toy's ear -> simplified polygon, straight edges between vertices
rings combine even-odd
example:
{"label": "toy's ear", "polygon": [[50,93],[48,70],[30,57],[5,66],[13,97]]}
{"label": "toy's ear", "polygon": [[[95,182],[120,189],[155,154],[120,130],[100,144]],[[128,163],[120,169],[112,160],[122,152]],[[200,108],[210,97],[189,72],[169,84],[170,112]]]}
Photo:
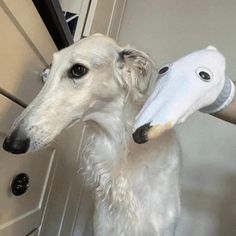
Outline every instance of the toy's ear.
{"label": "toy's ear", "polygon": [[215,47],[211,45],[210,44],[207,48],[206,46],[206,49],[211,50],[217,51],[219,50]]}
{"label": "toy's ear", "polygon": [[117,63],[116,70],[117,68],[117,78],[119,83],[127,92],[133,99],[135,101],[140,101],[144,100],[149,89],[156,79],[157,71],[153,62],[149,56],[143,52],[129,47],[125,47],[120,50],[116,63]]}

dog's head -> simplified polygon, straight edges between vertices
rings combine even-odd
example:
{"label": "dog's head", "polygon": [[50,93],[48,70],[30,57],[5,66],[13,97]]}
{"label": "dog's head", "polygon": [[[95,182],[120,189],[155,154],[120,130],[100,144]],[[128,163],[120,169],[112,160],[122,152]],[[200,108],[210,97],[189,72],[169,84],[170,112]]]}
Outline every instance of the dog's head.
{"label": "dog's head", "polygon": [[155,79],[153,75],[155,70],[154,66],[150,58],[144,52],[129,48],[121,48],[111,39],[100,34],[96,34],[80,41],[54,54],[52,65],[48,78],[42,90],[32,102],[17,119],[14,123],[7,138],[4,141],[3,148],[7,151],[17,154],[37,150],[45,146],[51,141],[67,126],[93,112],[97,112],[109,102],[121,97],[127,97],[136,103],[142,103],[146,97],[148,89]]}

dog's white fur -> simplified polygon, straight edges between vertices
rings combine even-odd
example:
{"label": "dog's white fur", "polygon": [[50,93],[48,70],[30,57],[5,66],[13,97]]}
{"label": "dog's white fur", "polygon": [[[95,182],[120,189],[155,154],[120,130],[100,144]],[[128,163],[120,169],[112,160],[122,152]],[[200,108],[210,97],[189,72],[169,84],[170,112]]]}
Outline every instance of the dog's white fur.
{"label": "dog's white fur", "polygon": [[[157,77],[157,71],[153,62],[145,53],[131,48],[120,48],[112,39],[96,34],[80,41],[73,45],[55,54],[48,80],[40,93],[16,121],[12,129],[20,126],[30,137],[30,151],[38,150],[48,144],[53,138],[74,121],[79,119],[86,122],[88,135],[83,151],[82,160],[82,166],[87,185],[94,190],[95,198],[94,229],[94,235],[99,236],[155,236],[167,236],[174,235],[175,225],[180,206],[179,199],[179,149],[173,131],[168,131],[157,140],[140,145],[133,142],[132,137],[132,129],[135,117],[152,89]],[[74,63],[82,63],[90,70],[82,79],[74,80],[68,78],[68,71]]]}

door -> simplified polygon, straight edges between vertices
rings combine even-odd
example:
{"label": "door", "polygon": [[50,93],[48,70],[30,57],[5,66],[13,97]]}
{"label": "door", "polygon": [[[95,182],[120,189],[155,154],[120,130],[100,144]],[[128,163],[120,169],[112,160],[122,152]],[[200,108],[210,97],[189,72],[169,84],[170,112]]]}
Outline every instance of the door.
{"label": "door", "polygon": [[[54,164],[54,151],[51,147],[40,152],[20,156],[13,155],[6,152],[1,148],[0,153],[0,207],[1,211],[0,216],[0,235],[5,236],[24,236],[33,230],[39,227],[40,225],[43,214],[46,201],[46,197],[49,191],[49,183],[52,178],[52,171]],[[24,109],[2,95],[0,95],[0,145],[1,147],[4,139],[12,123],[15,119]]]}
{"label": "door", "polygon": [[[39,75],[44,68],[50,64],[52,55],[57,50],[33,4],[32,1],[26,0],[19,2],[12,0],[2,1],[0,3],[0,28],[1,32],[0,43],[0,236],[24,236],[36,230],[40,226],[44,214],[55,166],[55,153],[54,148],[48,148],[39,152],[18,156],[7,153],[2,148],[3,141],[15,119],[25,109],[21,105],[25,106],[30,103],[43,86],[42,82]],[[3,95],[7,95],[11,100]]]}

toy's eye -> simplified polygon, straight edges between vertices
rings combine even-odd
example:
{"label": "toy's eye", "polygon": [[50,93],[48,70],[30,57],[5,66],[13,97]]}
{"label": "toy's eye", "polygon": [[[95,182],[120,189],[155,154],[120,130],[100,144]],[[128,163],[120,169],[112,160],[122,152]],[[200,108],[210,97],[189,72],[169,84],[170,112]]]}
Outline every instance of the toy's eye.
{"label": "toy's eye", "polygon": [[210,80],[211,79],[210,75],[206,72],[205,71],[201,71],[200,70],[199,75],[203,80]]}
{"label": "toy's eye", "polygon": [[74,65],[73,65],[69,71],[69,77],[73,79],[78,79],[85,75],[88,71],[88,69],[84,66],[80,64],[76,64]]}
{"label": "toy's eye", "polygon": [[163,67],[159,70],[158,74],[161,75],[165,74],[169,69],[169,66],[165,66]]}
{"label": "toy's eye", "polygon": [[203,67],[199,67],[196,71],[197,74],[200,79],[206,82],[209,82],[213,77],[213,73],[208,69]]}

